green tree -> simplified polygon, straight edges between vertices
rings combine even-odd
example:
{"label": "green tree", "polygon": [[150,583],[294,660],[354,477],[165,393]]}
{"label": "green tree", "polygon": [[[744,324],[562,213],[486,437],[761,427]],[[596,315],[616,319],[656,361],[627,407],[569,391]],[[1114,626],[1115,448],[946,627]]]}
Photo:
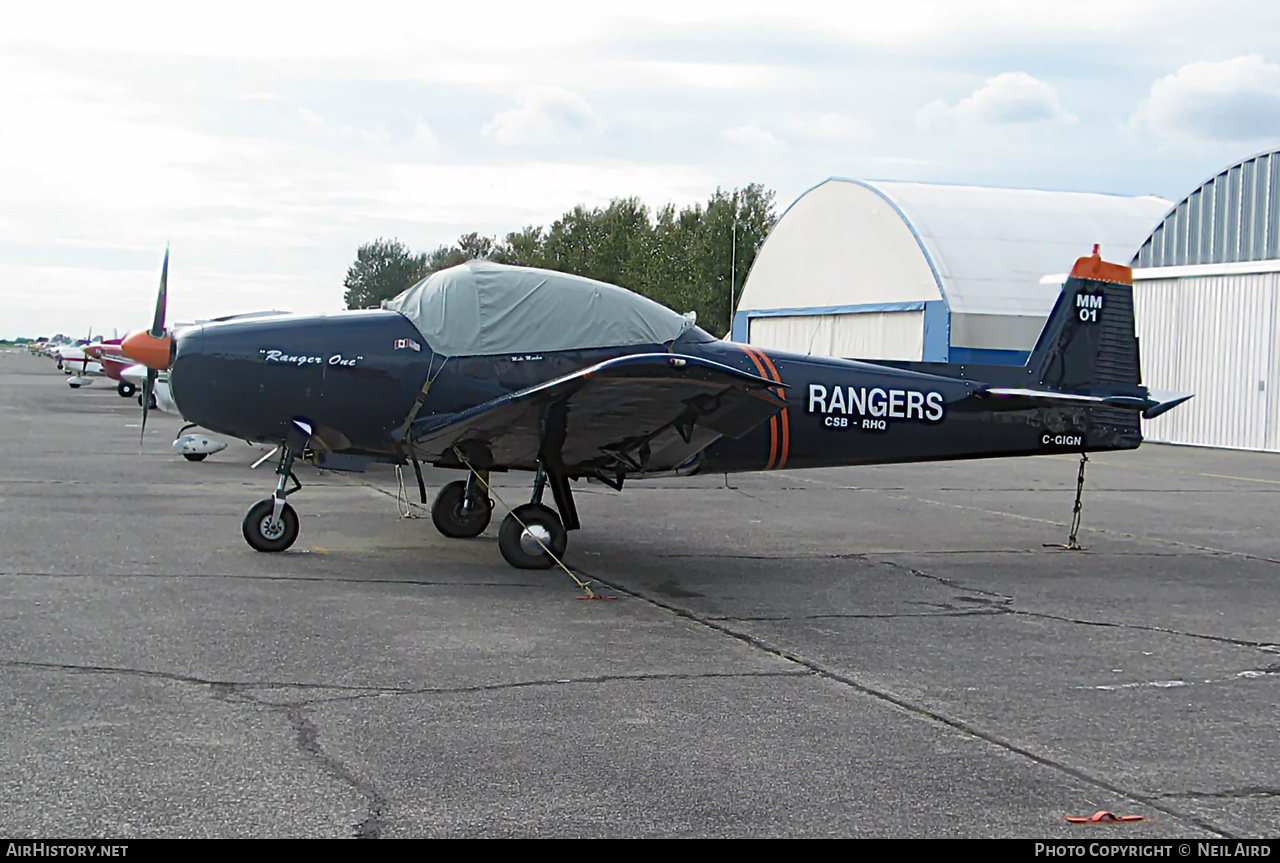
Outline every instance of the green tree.
{"label": "green tree", "polygon": [[544,267],[584,276],[635,290],[641,287],[641,258],[648,250],[652,229],[647,208],[636,198],[613,199],[607,208],[588,209],[580,205],[552,224],[542,247]]}
{"label": "green tree", "polygon": [[[380,240],[361,249],[347,279],[349,308],[373,305],[432,273],[479,257],[507,264],[542,267],[592,278],[637,291],[680,312],[695,311],[701,326],[716,335],[726,334],[747,273],[774,222],[774,193],[757,183],[727,191],[718,188],[708,201],[678,210],[668,203],[651,218],[649,209],[636,197],[614,199],[607,207],[590,209],[579,204],[545,230],[535,225],[508,233],[501,241],[474,232],[462,235],[455,245],[441,246],[429,254],[412,255],[397,241]],[[355,291],[376,276],[379,290]],[[403,277],[396,268],[396,261],[404,265]]]}
{"label": "green tree", "polygon": [[696,203],[677,212],[671,205],[660,211],[655,225],[653,246],[646,260],[643,293],[679,311],[696,311],[700,326],[718,336],[729,333],[732,315],[747,275],[764,241],[776,220],[774,213],[774,193],[757,183],[729,192],[718,188],[704,206]]}
{"label": "green tree", "polygon": [[477,258],[491,258],[498,246],[492,238],[480,236],[477,232],[461,235],[456,244],[449,246],[441,245],[426,257],[426,275],[464,263]]}
{"label": "green tree", "polygon": [[758,183],[728,192],[718,188],[708,201],[692,252],[693,267],[698,275],[694,309],[702,326],[717,335],[728,334],[733,313],[747,274],[776,219],[774,212],[774,193]]}
{"label": "green tree", "polygon": [[490,259],[498,263],[522,266],[545,267],[545,257],[543,251],[544,238],[542,226],[527,226],[520,231],[508,233],[505,238],[495,249]]}
{"label": "green tree", "polygon": [[347,307],[352,309],[377,307],[383,300],[393,297],[422,279],[427,273],[427,256],[423,254],[414,255],[397,239],[388,240],[381,238],[359,247],[355,261],[349,268],[344,282]]}

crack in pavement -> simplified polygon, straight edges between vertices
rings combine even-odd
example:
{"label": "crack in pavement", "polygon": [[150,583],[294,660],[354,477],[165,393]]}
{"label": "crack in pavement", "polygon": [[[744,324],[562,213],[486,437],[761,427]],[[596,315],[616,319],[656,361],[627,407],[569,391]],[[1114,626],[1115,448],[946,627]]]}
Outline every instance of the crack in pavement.
{"label": "crack in pavement", "polygon": [[257,690],[308,690],[352,693],[339,698],[316,698],[293,702],[267,702],[246,695],[245,701],[279,707],[386,696],[450,694],[467,694],[536,687],[636,681],[762,678],[804,676],[805,672],[795,670],[750,672],[670,672],[594,675],[563,678],[544,678],[449,687],[362,686],[285,681],[220,681],[156,670],[11,660],[0,660],[0,667],[60,671],[80,673],[128,675],[167,680],[212,688],[224,701]]}
{"label": "crack in pavement", "polygon": [[[881,565],[894,569],[903,570],[911,577],[932,581],[951,589],[977,595],[1007,605],[1012,603],[1015,598],[1006,594],[974,587],[944,576],[934,574],[894,561],[876,561]],[[967,601],[982,601],[970,596]]]}
{"label": "crack in pavement", "polygon": [[[353,789],[367,801],[367,816],[352,827],[352,838],[380,838],[391,803],[372,782],[363,779],[353,770],[325,751],[321,744],[319,727],[308,717],[308,708],[331,703],[376,697],[451,694],[470,694],[536,687],[662,680],[685,680],[796,677],[809,676],[810,672],[798,669],[772,672],[641,673],[507,682],[494,684],[453,687],[376,687],[272,681],[219,681],[155,670],[10,660],[0,660],[0,667],[61,672],[124,675],[164,680],[207,688],[215,699],[228,704],[253,705],[283,716],[294,732],[297,749],[326,775]],[[341,697],[303,699],[299,701],[273,701],[253,693],[261,689],[347,692]]]}
{"label": "crack in pavement", "polygon": [[1088,620],[1047,613],[1022,610],[1011,608],[1003,608],[1000,613],[1045,619],[1084,626],[1117,628],[1158,633],[1264,650],[1274,650],[1280,647],[1280,643],[1210,635],[1144,624]]}
{"label": "crack in pavement", "polygon": [[13,660],[0,660],[0,667],[62,671],[73,673],[131,675],[215,688],[222,692],[236,692],[255,689],[303,689],[383,692],[395,688],[339,685],[330,684],[270,681],[227,681],[211,680],[192,676],[146,669]]}
{"label": "crack in pavement", "polygon": [[1267,798],[1280,797],[1280,787],[1258,786],[1212,792],[1190,791],[1162,793],[1154,796],[1163,799],[1230,799]]}
{"label": "crack in pavement", "polygon": [[[924,555],[928,556],[981,554],[996,555],[1040,555],[1045,553],[1044,548],[993,548],[989,549],[872,549],[856,552],[804,552],[784,554],[780,553],[773,554],[763,553],[754,554],[703,552],[661,552],[649,555],[655,559],[729,559],[779,561],[806,560],[869,560],[877,557],[895,555]],[[1181,557],[1177,552],[1139,551],[1109,551],[1104,554],[1109,557]]]}
{"label": "crack in pavement", "polygon": [[957,610],[925,612],[877,613],[832,613],[786,616],[730,616],[708,615],[706,620],[744,622],[778,622],[833,619],[889,619],[935,617],[961,617],[991,615],[1004,613],[1003,609],[987,609]]}
{"label": "crack in pavement", "polygon": [[443,586],[528,588],[544,586],[539,583],[455,581],[437,581],[406,579],[376,579],[318,576],[253,575],[218,573],[128,572],[113,573],[101,572],[86,573],[44,572],[0,572],[0,577],[101,578],[176,578],[263,581],[349,583],[371,585],[387,584],[435,587]]}
{"label": "crack in pavement", "polygon": [[[1269,651],[1280,649],[1280,643],[1233,638],[1226,636],[1217,636],[1143,624],[1090,620],[1014,608],[1015,597],[973,587],[943,576],[939,576],[911,567],[891,561],[879,561],[885,565],[906,570],[913,576],[933,580],[950,588],[969,592],[993,598],[1000,603],[1000,607],[990,610],[995,613],[1042,618],[1076,625],[1139,630],[1203,640]],[[983,601],[973,597],[959,597],[965,601],[972,602]]]}
{"label": "crack in pavement", "polygon": [[[1086,526],[1080,528],[1089,533],[1123,538],[1138,541],[1169,545],[1217,555],[1232,556],[1280,565],[1280,559],[1238,551],[1222,549],[1183,541]],[[972,506],[903,495],[888,495],[898,499],[977,512],[986,514],[1067,528],[1067,523],[1016,513],[1011,513]]]}
{"label": "crack in pavement", "polygon": [[[1080,768],[1035,752],[995,733],[973,727],[963,720],[938,712],[924,704],[865,683],[820,662],[795,654],[754,635],[734,629],[725,622],[712,619],[579,569],[581,573],[614,590],[662,609],[674,615],[788,662],[793,663],[823,678],[843,685],[860,694],[981,740],[1040,765],[1070,776],[1085,783],[1144,805],[1220,837],[1231,839],[1236,838],[1233,834],[1207,820],[1158,802],[1159,798],[1130,790]],[[950,581],[924,573],[917,573],[922,576],[945,582]]]}
{"label": "crack in pavement", "polygon": [[[1101,535],[1174,546],[1219,555],[1233,556],[1280,565],[1280,559],[1170,539],[1092,527],[1082,525],[1081,529],[1087,532]],[[1064,522],[1017,513],[1013,513],[921,497],[910,494],[895,494],[879,489],[852,489],[857,490],[884,491],[888,497],[907,501],[951,508],[1065,528],[1069,526]],[[818,479],[791,476],[790,478],[833,490],[844,490],[844,487]]]}
{"label": "crack in pavement", "polygon": [[724,489],[735,493],[761,504],[775,508],[779,505],[775,502],[767,500],[747,492],[739,487],[731,486],[725,484]]}
{"label": "crack in pavement", "polygon": [[191,676],[152,670],[7,660],[0,660],[0,667],[79,673],[125,675],[175,682],[207,688],[213,698],[228,704],[252,704],[283,715],[295,732],[296,746],[306,759],[316,763],[322,772],[353,789],[368,801],[368,816],[352,828],[354,838],[377,838],[388,801],[371,784],[362,780],[335,758],[325,753],[319,742],[319,729],[306,717],[305,709],[309,702],[291,703],[277,703],[252,695],[254,689],[270,689],[332,690],[350,692],[378,691],[372,687],[337,686],[322,684],[266,681],[242,682],[209,680]]}
{"label": "crack in pavement", "polygon": [[263,704],[273,710],[282,711],[296,732],[298,748],[312,758],[326,774],[353,788],[368,800],[368,816],[353,827],[353,839],[376,839],[380,837],[384,817],[389,807],[387,798],[372,784],[363,780],[341,762],[324,751],[319,740],[319,729],[308,718],[303,705],[273,705]]}

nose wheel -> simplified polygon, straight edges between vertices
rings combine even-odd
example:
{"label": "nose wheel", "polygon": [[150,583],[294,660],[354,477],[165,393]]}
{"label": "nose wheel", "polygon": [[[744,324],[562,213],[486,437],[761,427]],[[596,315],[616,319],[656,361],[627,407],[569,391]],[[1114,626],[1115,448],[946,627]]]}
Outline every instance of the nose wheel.
{"label": "nose wheel", "polygon": [[299,519],[294,509],[286,502],[285,498],[303,487],[292,470],[296,453],[303,453],[312,433],[311,423],[296,419],[292,423],[289,437],[281,448],[282,452],[276,472],[279,479],[273,496],[259,501],[250,508],[242,524],[242,532],[249,545],[257,551],[269,553],[285,551],[294,543],[299,533]]}
{"label": "nose wheel", "polygon": [[299,533],[299,520],[295,511],[287,502],[282,505],[278,517],[274,515],[275,498],[266,498],[256,503],[247,513],[242,525],[243,534],[249,545],[259,552],[279,552],[288,549],[295,541]]}

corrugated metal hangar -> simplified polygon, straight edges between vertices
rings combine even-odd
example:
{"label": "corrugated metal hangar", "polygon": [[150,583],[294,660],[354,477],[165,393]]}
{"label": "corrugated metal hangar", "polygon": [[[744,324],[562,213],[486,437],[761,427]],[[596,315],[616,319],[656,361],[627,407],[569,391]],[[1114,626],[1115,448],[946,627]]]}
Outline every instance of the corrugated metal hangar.
{"label": "corrugated metal hangar", "polygon": [[1174,443],[1280,452],[1280,243],[1280,150],[1257,154],[1220,171],[1193,190],[1158,223],[1133,260],[1135,308],[1145,383],[1152,388],[1195,393],[1194,399],[1159,418],[1143,423],[1147,439]]}
{"label": "corrugated metal hangar", "polygon": [[1128,261],[1172,203],[1158,197],[1137,197],[830,178],[806,192],[784,213],[760,250],[746,281],[733,323],[733,339],[804,354],[873,359],[1023,363],[1057,297],[1056,286],[1040,284],[1045,273],[1061,272],[1099,243],[1105,258]]}

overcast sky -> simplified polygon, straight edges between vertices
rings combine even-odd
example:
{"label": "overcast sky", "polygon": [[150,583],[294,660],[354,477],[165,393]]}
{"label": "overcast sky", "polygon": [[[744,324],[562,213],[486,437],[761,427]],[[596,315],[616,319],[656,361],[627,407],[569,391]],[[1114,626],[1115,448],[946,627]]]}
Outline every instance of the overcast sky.
{"label": "overcast sky", "polygon": [[1280,145],[1280,4],[1270,0],[936,0],[584,3],[274,2],[43,3],[8,4],[0,30],[0,337],[147,326],[166,242],[171,245],[170,320],[273,308],[312,312],[341,309],[344,276],[358,246],[381,235],[426,252],[472,229],[491,235],[553,220],[571,207],[635,194],[652,206],[703,200],[717,188],[761,182],[777,191],[779,210],[828,175],[1181,197],[1210,174],[1254,152]]}

